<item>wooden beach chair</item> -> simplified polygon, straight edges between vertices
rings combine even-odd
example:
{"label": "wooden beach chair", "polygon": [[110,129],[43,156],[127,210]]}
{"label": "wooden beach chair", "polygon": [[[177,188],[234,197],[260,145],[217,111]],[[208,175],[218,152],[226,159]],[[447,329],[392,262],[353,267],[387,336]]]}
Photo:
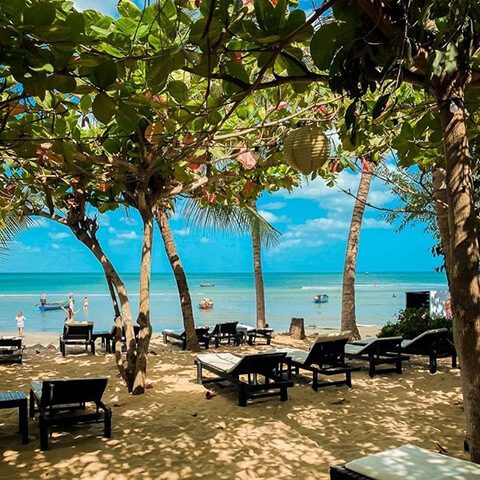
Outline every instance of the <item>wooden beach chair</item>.
{"label": "wooden beach chair", "polygon": [[209,333],[209,338],[215,342],[215,348],[218,348],[221,343],[225,342],[229,345],[232,343],[237,346],[241,344],[242,333],[237,331],[237,326],[238,322],[228,322],[220,323],[216,324],[214,328],[210,334]]}
{"label": "wooden beach chair", "polygon": [[5,363],[22,363],[23,359],[23,355],[25,347],[22,343],[22,338],[14,336],[4,336],[0,338],[0,362]]}
{"label": "wooden beach chair", "polygon": [[[165,329],[162,333],[163,337],[163,341],[166,345],[168,343],[169,339],[173,339],[175,344],[176,343],[182,344],[181,345],[182,350],[185,350],[187,346],[186,336],[186,332],[172,329]],[[203,345],[205,349],[209,349],[209,343],[210,339],[208,334],[209,330],[209,327],[199,327],[194,329],[195,331],[199,345],[201,346]]]}
{"label": "wooden beach chair", "polygon": [[455,347],[451,339],[451,335],[447,328],[441,328],[426,331],[411,340],[404,340],[401,344],[401,351],[407,354],[425,356],[429,356],[429,367],[430,373],[435,373],[437,369],[437,358],[451,357],[452,361],[452,368],[456,368],[457,364],[457,359]]}
{"label": "wooden beach chair", "polygon": [[[385,337],[383,338],[370,338],[347,344],[345,347],[345,354],[346,358],[360,360],[366,360],[369,364],[369,375],[372,379],[376,373],[388,373],[393,372],[402,374],[402,361],[409,360],[408,356],[402,355],[401,348],[402,337]],[[377,365],[394,364],[394,367],[378,369]]]}
{"label": "wooden beach chair", "polygon": [[[110,334],[106,340],[106,349],[107,353],[115,353],[116,347],[116,326],[113,324]],[[133,325],[135,342],[138,343],[138,340],[141,326],[137,325]],[[125,328],[123,325],[121,335],[122,349],[126,348],[126,339]]]}
{"label": "wooden beach chair", "polygon": [[[241,356],[233,355],[229,353],[215,354],[206,354],[198,355],[195,361],[197,368],[197,382],[203,384],[227,380],[237,386],[238,394],[238,404],[246,407],[248,399],[279,396],[281,401],[286,401],[288,397],[288,388],[293,387],[293,381],[284,379],[281,375],[282,365],[286,360],[286,354],[282,352],[275,353],[263,353]],[[215,374],[216,378],[203,378],[203,369]],[[264,383],[259,383],[258,376],[264,377]]]}
{"label": "wooden beach chair", "polygon": [[85,352],[90,347],[92,355],[95,355],[95,343],[92,336],[93,332],[93,322],[87,322],[83,323],[79,323],[65,324],[62,336],[59,339],[59,346],[63,357],[66,357],[66,345],[81,345],[85,346]]}
{"label": "wooden beach chair", "polygon": [[434,452],[408,444],[401,447],[362,457],[340,466],[330,467],[330,480],[422,480],[426,479],[439,480],[478,480],[480,476],[480,466],[474,463]]}
{"label": "wooden beach chair", "polygon": [[[37,411],[40,431],[40,450],[48,450],[48,436],[49,428],[53,426],[104,422],[104,436],[111,439],[111,409],[101,401],[108,381],[108,377],[97,377],[93,378],[44,380],[32,382],[30,392],[30,417],[34,418]],[[85,408],[88,403],[94,403],[95,410]]]}
{"label": "wooden beach chair", "polygon": [[[359,371],[361,367],[356,367],[345,362],[345,347],[351,334],[350,332],[344,332],[340,334],[318,336],[314,343],[308,352],[303,350],[291,349],[280,349],[275,351],[285,352],[287,356],[291,361],[291,365],[298,376],[300,369],[306,370],[312,372],[313,376],[312,389],[317,392],[319,388],[326,386],[346,385],[352,387],[351,377],[351,373],[355,371]],[[319,383],[319,375],[330,376],[345,375],[345,379]]]}

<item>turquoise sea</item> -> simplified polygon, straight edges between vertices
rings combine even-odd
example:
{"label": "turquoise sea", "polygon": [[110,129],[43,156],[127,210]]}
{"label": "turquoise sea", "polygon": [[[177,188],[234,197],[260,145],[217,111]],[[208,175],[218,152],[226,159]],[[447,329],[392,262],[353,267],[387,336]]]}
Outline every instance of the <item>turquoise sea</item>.
{"label": "turquoise sea", "polygon": [[[74,316],[77,321],[86,320],[95,321],[95,330],[109,329],[113,320],[113,311],[104,278],[101,274],[0,274],[0,332],[16,331],[15,315],[18,310],[22,311],[26,318],[25,332],[60,332],[65,316],[64,311],[39,312],[36,305],[42,292],[46,290],[49,302],[66,300],[69,292],[74,292],[78,313]],[[278,331],[287,330],[291,317],[305,317],[305,324],[326,327],[338,327],[341,309],[341,289],[342,275],[338,273],[265,273],[265,282],[268,323]],[[214,274],[189,274],[189,282],[198,325],[212,325],[219,321],[235,320],[254,325],[255,317],[255,299],[253,274],[245,273]],[[446,289],[446,281],[443,275],[431,272],[427,273],[358,273],[356,281],[357,322],[366,325],[382,325],[393,318],[398,310],[404,307],[406,290]],[[152,280],[151,315],[154,332],[159,332],[164,328],[181,328],[181,315],[175,283],[172,274],[154,274]],[[137,308],[138,298],[138,274],[125,274],[121,275],[128,287],[134,312]],[[203,297],[209,297],[216,303],[211,311],[201,311],[197,305]],[[329,304],[313,304],[313,296],[326,292],[329,296]],[[89,299],[89,312],[84,312],[82,307],[84,295]],[[200,287],[201,283],[213,283],[214,287]]]}

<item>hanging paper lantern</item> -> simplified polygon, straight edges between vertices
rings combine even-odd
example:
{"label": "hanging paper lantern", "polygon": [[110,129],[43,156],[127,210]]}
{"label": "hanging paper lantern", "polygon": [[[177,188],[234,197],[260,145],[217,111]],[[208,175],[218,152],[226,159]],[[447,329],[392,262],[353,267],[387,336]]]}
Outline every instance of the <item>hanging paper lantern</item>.
{"label": "hanging paper lantern", "polygon": [[330,152],[330,143],[328,138],[322,130],[317,125],[308,125],[294,130],[288,134],[284,140],[284,148],[285,160],[290,166],[304,174],[307,175],[319,169],[329,160]]}

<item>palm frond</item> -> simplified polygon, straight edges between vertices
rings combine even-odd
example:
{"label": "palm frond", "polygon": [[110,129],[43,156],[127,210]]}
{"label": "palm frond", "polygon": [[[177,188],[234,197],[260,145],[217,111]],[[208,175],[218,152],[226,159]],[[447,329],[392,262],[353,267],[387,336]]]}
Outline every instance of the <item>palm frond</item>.
{"label": "palm frond", "polygon": [[21,215],[12,210],[7,212],[5,215],[0,217],[0,254],[6,254],[11,243],[21,231],[34,224],[34,221],[29,217]]}
{"label": "palm frond", "polygon": [[259,214],[255,208],[247,206],[223,205],[213,205],[206,207],[202,207],[199,202],[193,199],[188,199],[183,206],[182,215],[188,224],[195,224],[196,226],[205,230],[220,230],[237,235],[251,234],[254,227],[258,228],[262,244],[267,248],[278,244],[281,233]]}

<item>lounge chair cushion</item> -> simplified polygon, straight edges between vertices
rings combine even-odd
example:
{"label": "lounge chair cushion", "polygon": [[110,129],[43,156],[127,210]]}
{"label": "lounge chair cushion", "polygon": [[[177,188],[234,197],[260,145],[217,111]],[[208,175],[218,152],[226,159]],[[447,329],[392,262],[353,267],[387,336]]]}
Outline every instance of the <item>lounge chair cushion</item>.
{"label": "lounge chair cushion", "polygon": [[344,331],[346,332],[335,333],[320,335],[315,339],[315,343],[323,343],[336,341],[340,340],[347,339],[350,337],[351,333],[350,331]]}
{"label": "lounge chair cushion", "polygon": [[435,329],[426,331],[419,335],[413,339],[409,340],[403,340],[401,344],[401,348],[405,348],[413,344],[418,341],[427,336],[434,335],[441,333],[448,333],[448,329],[444,328],[439,328],[441,329]]}
{"label": "lounge chair cushion", "polygon": [[229,373],[235,369],[242,359],[243,358],[229,353],[221,353],[219,354],[205,354],[197,355],[197,359],[202,363],[208,364],[216,368],[225,372],[225,373]]}
{"label": "lounge chair cushion", "polygon": [[436,453],[408,444],[400,447],[354,460],[346,464],[346,468],[360,474],[375,480],[422,480],[426,479],[433,480],[478,480],[480,476],[480,466],[466,461]]}
{"label": "lounge chair cushion", "polygon": [[384,342],[395,340],[400,341],[402,337],[384,337],[380,338],[368,338],[357,343],[349,344],[345,345],[345,353],[352,355],[361,355],[365,352],[371,351],[371,346],[378,342],[378,345],[380,345]]}

